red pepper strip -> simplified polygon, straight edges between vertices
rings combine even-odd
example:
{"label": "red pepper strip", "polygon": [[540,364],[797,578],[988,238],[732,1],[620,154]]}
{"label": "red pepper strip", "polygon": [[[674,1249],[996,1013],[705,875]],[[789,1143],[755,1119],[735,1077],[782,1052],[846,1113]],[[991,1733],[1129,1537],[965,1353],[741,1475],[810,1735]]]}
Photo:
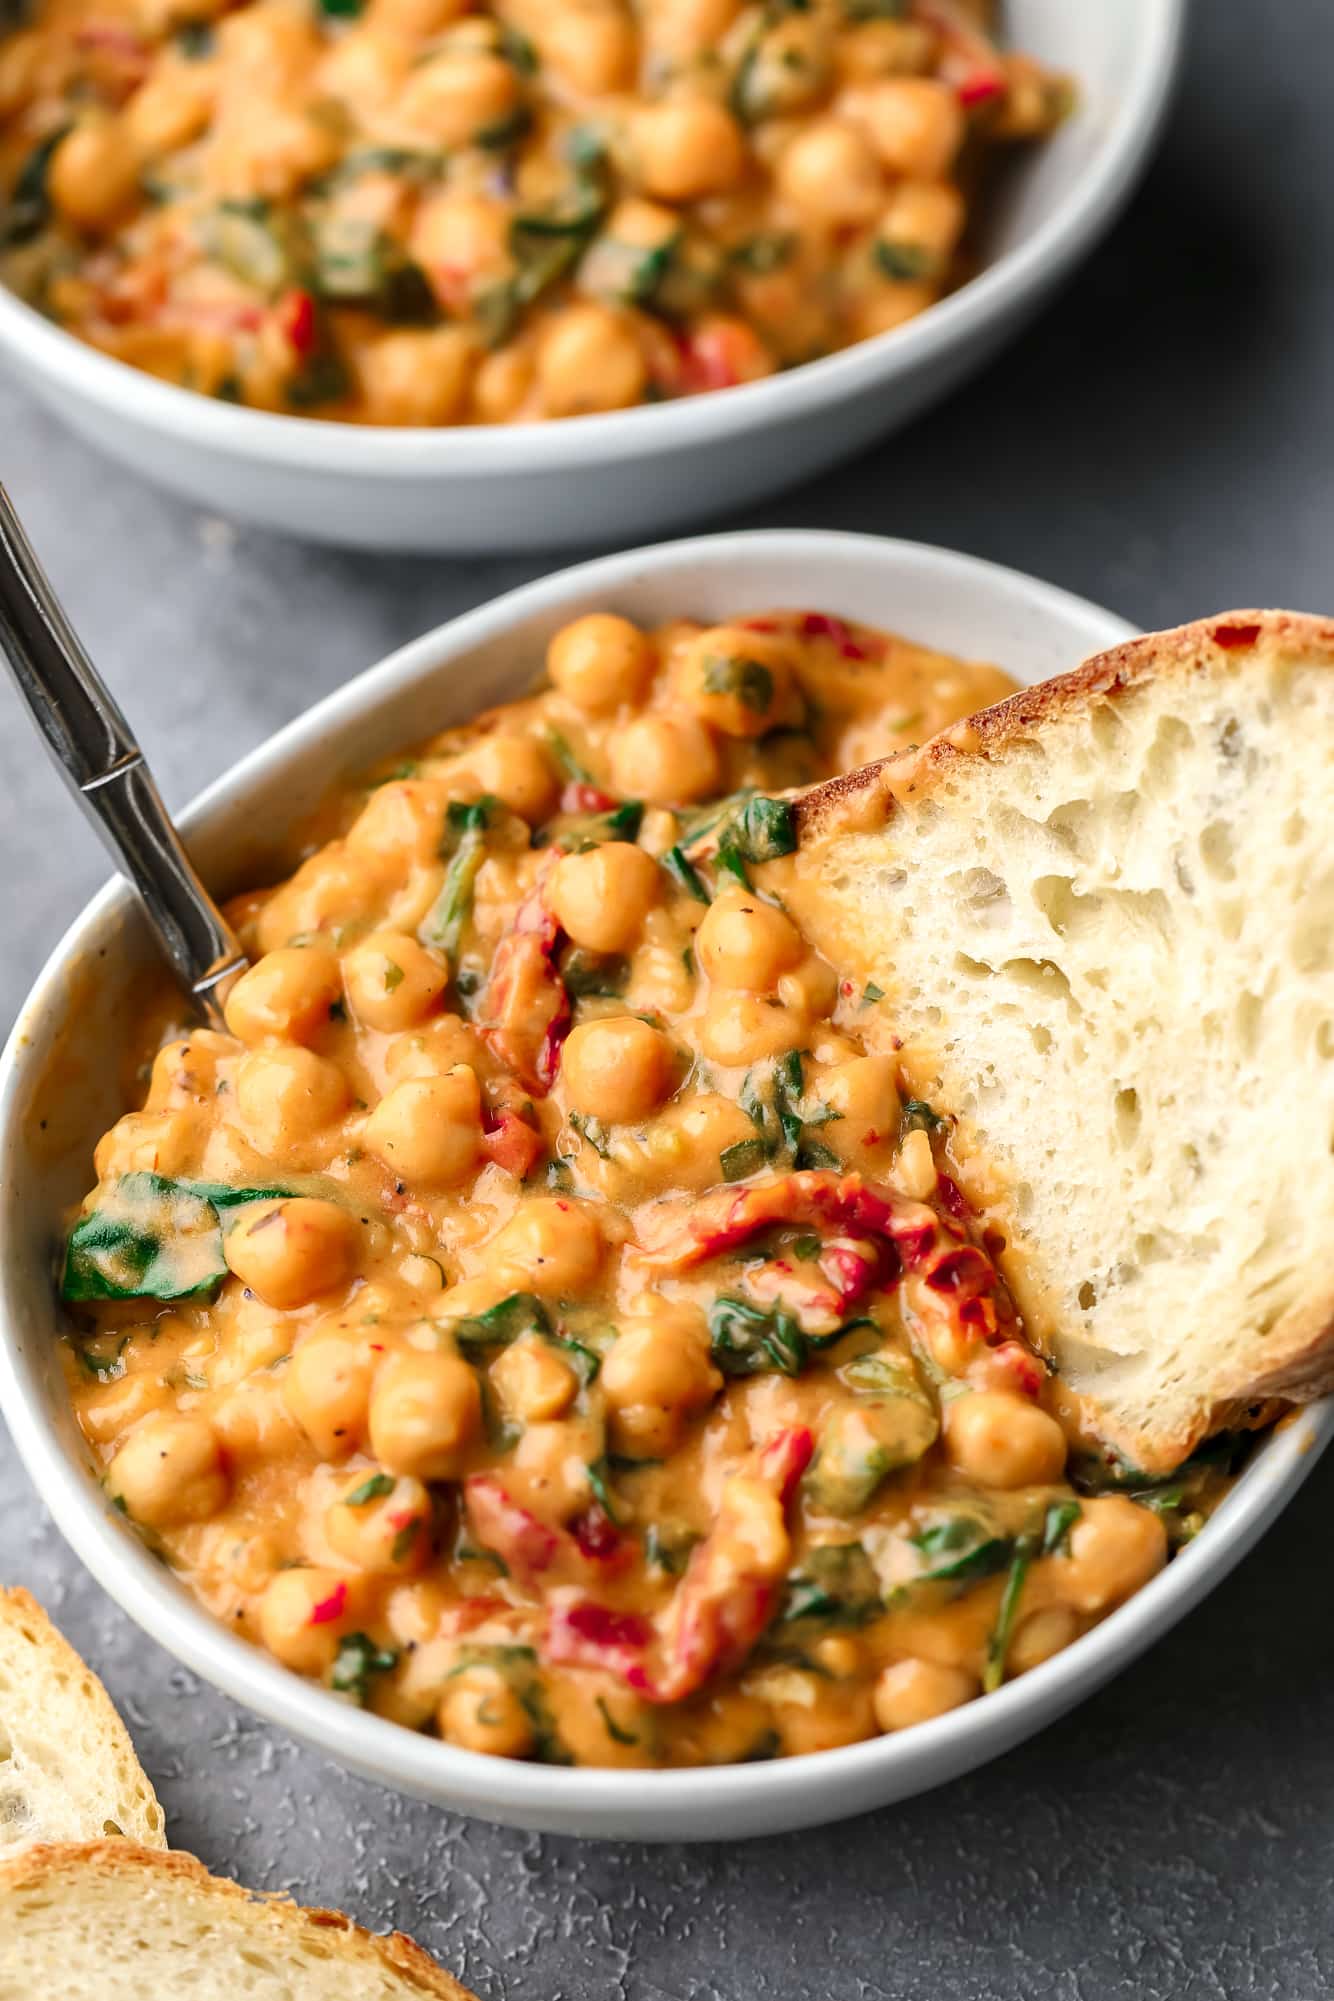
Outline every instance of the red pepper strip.
{"label": "red pepper strip", "polygon": [[550,1661],[611,1671],[653,1703],[675,1703],[704,1685],[713,1675],[731,1670],[745,1659],[770,1619],[790,1560],[790,1540],[782,1515],[815,1449],[811,1430],[800,1426],[775,1434],[755,1456],[752,1470],[732,1476],[724,1483],[717,1520],[709,1534],[695,1549],[669,1609],[660,1641],[667,1657],[665,1667],[656,1673],[648,1663],[655,1630],[640,1615],[622,1613],[571,1593],[552,1600],[544,1649]]}
{"label": "red pepper strip", "polygon": [[567,1574],[588,1576],[590,1563],[604,1576],[610,1569],[623,1567],[633,1556],[632,1545],[599,1506],[591,1505],[568,1529],[547,1524],[514,1499],[499,1479],[489,1473],[469,1476],[463,1483],[464,1503],[469,1525],[478,1543],[502,1559],[513,1581],[531,1588],[557,1565]]}
{"label": "red pepper strip", "polygon": [[883,1244],[853,1237],[840,1237],[829,1240],[823,1245],[817,1261],[819,1269],[837,1291],[841,1308],[845,1311],[858,1303],[875,1288],[890,1283],[897,1274],[891,1270],[892,1261]]}
{"label": "red pepper strip", "polygon": [[951,0],[919,0],[916,11],[919,20],[939,32],[944,44],[939,70],[942,80],[953,85],[963,106],[972,109],[1008,92],[1008,79],[1000,53],[994,42],[965,17]]}
{"label": "red pepper strip", "polygon": [[655,1702],[676,1702],[695,1692],[714,1676],[737,1668],[754,1647],[772,1616],[790,1559],[790,1538],[782,1515],[814,1451],[813,1433],[803,1426],[778,1433],[759,1451],[753,1473],[734,1476],[724,1483],[717,1521],[707,1537],[694,1550],[669,1612],[664,1642],[668,1666],[648,1691]]}
{"label": "red pepper strip", "polygon": [[314,298],[309,291],[295,287],[283,294],[275,308],[275,317],[279,331],[297,356],[306,357],[313,351],[318,341],[318,322]]}
{"label": "red pepper strip", "polygon": [[610,811],[620,803],[616,797],[589,783],[573,780],[565,786],[560,797],[560,811],[567,813],[597,813]]}
{"label": "red pepper strip", "polygon": [[330,1623],[341,1617],[346,1607],[348,1595],[348,1587],[346,1582],[339,1581],[327,1596],[316,1603],[312,1609],[309,1624],[316,1625]]}
{"label": "red pepper strip", "polygon": [[536,1095],[546,1095],[559,1067],[559,1050],[572,1020],[569,996],[554,964],[561,933],[557,920],[545,904],[541,879],[516,910],[513,928],[499,943],[493,958],[486,1003],[491,1020],[483,1033],[505,1065]]}
{"label": "red pepper strip", "polygon": [[745,1270],[741,1281],[747,1295],[760,1305],[781,1305],[795,1315],[805,1331],[818,1335],[832,1332],[855,1305],[877,1285],[892,1282],[892,1255],[883,1244],[847,1237],[828,1240],[814,1265],[779,1256]]}
{"label": "red pepper strip", "polygon": [[486,1158],[519,1180],[526,1178],[544,1152],[544,1142],[540,1133],[514,1112],[504,1111],[490,1115],[482,1138],[481,1149]]}
{"label": "red pepper strip", "polygon": [[650,1693],[646,1657],[653,1638],[653,1628],[641,1615],[616,1611],[573,1593],[553,1594],[543,1647],[547,1659],[558,1664],[595,1668],[615,1674],[633,1689]]}
{"label": "red pepper strip", "polygon": [[864,660],[871,657],[866,648],[858,642],[845,622],[835,616],[819,613],[808,613],[801,616],[800,629],[805,638],[827,638],[835,644],[843,658]]}
{"label": "red pepper strip", "polygon": [[532,1584],[553,1566],[561,1553],[564,1533],[544,1523],[513,1499],[501,1482],[490,1474],[469,1475],[463,1484],[464,1505],[470,1529],[480,1544],[502,1559],[511,1577],[519,1584]]}
{"label": "red pepper strip", "polygon": [[990,1349],[988,1362],[996,1365],[1011,1379],[1015,1388],[1028,1397],[1037,1397],[1046,1380],[1046,1371],[1040,1360],[1017,1340],[1005,1340]]}
{"label": "red pepper strip", "polygon": [[930,1208],[891,1191],[876,1188],[857,1173],[842,1175],[820,1170],[801,1170],[743,1190],[720,1189],[684,1210],[680,1203],[661,1204],[640,1216],[636,1263],[652,1272],[679,1272],[736,1248],[763,1230],[781,1225],[808,1224],[886,1238],[895,1245],[905,1265],[917,1265],[947,1226]]}

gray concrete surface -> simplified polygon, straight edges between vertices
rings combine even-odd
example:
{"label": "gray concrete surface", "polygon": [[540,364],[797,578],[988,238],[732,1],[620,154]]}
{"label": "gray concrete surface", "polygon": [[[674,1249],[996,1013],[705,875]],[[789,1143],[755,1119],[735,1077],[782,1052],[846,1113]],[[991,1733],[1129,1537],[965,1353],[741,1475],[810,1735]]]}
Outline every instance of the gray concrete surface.
{"label": "gray concrete surface", "polygon": [[[493,1831],[390,1796],[294,1745],[195,1681],[123,1618],[62,1546],[0,1433],[0,1577],[37,1590],[105,1677],[129,1719],[180,1844],[253,1883],[348,1907],[366,1923],[410,1928],[492,2001],[1123,2001],[1314,2001],[1334,1989],[1334,1714],[1327,1466],[1231,1582],[1137,1668],[1032,1745],[934,1796],[828,1831],[728,1848],[590,1847]],[[1038,327],[947,408],[853,464],[747,520],[855,526],[948,543],[1046,575],[1151,626],[1242,603],[1332,610],[1330,474],[1334,400],[1334,9],[1329,0],[1199,0],[1186,86],[1164,148],[1128,218]],[[58,585],[137,724],[174,803],[327,689],[398,641],[545,565],[385,560],[312,551],[199,518],[93,456],[0,384],[0,464]],[[104,868],[0,689],[0,862],[6,947],[0,966],[0,1017],[8,1021],[45,952]]]}

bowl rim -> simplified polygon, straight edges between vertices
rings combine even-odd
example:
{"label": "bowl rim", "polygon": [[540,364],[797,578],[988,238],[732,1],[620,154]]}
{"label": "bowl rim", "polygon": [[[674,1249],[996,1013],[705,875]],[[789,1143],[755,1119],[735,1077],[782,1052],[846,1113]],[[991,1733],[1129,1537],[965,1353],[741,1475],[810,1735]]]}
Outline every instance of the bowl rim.
{"label": "bowl rim", "polygon": [[716,392],[611,413],[502,425],[403,427],[360,425],[233,406],[160,380],[87,345],[0,285],[0,345],[78,400],[194,444],[277,467],[330,474],[364,473],[425,482],[441,476],[548,472],[651,454],[672,455],[741,435],[779,419],[807,416],[934,362],[967,344],[995,316],[1014,316],[1060,279],[1127,197],[1160,129],[1183,53],[1188,0],[1139,0],[1142,17],[1130,82],[1114,107],[1091,161],[1075,176],[1040,227],[961,287],[905,325],[774,376]]}
{"label": "bowl rim", "polygon": [[[390,1785],[484,1817],[596,1834],[633,1824],[644,1839],[644,1816],[661,1816],[661,1839],[710,1832],[710,1814],[777,1829],[837,1817],[842,1781],[871,1806],[879,1793],[903,1796],[974,1766],[1071,1707],[1190,1610],[1245,1552],[1305,1478],[1334,1433],[1334,1399],[1302,1410],[1270,1436],[1203,1534],[1135,1596],[1065,1651],[987,1697],[907,1732],[768,1763],[644,1771],[512,1763],[454,1747],[353,1707],[228,1632],[149,1555],[59,1439],[55,1410],[42,1390],[39,1362],[24,1355],[24,1306],[8,1259],[0,1273],[0,1409],[38,1494],[77,1556],[119,1605],[180,1661],[231,1697],[348,1766]],[[876,550],[948,581],[965,574],[1022,591],[1034,617],[1057,610],[1104,630],[1106,645],[1131,632],[1123,620],[1084,599],[999,564],[922,544],[829,530],[753,530],[670,542],[577,564],[513,589],[411,641],[304,712],[208,786],[179,819],[192,836],[316,740],[426,681],[487,642],[594,590],[611,593],[651,578],[727,566],[754,548],[806,561]],[[134,903],[129,886],[115,878],[85,907],[55,946],[23,1006],[0,1061],[0,1179],[5,1179],[27,1089],[23,1051],[35,1023],[62,1003],[68,969],[93,934]]]}

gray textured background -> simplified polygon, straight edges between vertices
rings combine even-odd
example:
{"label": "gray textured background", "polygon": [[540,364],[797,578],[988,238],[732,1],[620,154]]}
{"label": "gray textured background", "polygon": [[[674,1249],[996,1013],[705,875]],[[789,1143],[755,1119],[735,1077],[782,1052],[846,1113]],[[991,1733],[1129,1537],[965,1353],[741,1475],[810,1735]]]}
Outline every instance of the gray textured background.
{"label": "gray textured background", "polygon": [[[1121,2001],[1312,2001],[1334,1989],[1334,1765],[1328,1463],[1263,1545],[1209,1603],[1121,1681],[1028,1747],[932,1797],[827,1831],[729,1848],[643,1850],[520,1836],[465,1823],[354,1780],[197,1684],[115,1610],[60,1543],[0,1432],[1,1577],[34,1588],[109,1682],[165,1803],[175,1840],[217,1868],[412,1930],[490,2001],[685,2001]],[[1161,155],[1127,220],[1033,333],[946,409],[859,461],[746,521],[870,528],[951,544],[1045,575],[1150,626],[1251,602],[1331,611],[1329,470],[1334,384],[1334,0],[1199,0],[1185,90]],[[543,567],[542,563],[385,560],[312,551],[195,516],[90,454],[0,383],[0,464],[59,588],[138,726],[170,800],[178,803],[277,725],[394,644]],[[7,1022],[52,941],[105,871],[0,690],[5,952],[0,968],[0,1016]]]}

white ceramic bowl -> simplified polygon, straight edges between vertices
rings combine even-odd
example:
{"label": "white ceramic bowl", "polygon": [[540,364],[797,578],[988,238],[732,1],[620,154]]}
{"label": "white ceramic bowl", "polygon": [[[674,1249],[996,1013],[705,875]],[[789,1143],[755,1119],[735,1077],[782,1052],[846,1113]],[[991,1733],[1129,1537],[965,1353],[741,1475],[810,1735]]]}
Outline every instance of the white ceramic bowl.
{"label": "white ceramic bowl", "polygon": [[[864,1810],[939,1783],[1013,1745],[1095,1688],[1185,1612],[1233,1564],[1298,1486],[1330,1433],[1330,1412],[1314,1410],[1268,1441],[1202,1536],[1129,1604],[1063,1654],[995,1694],[904,1735],[772,1764],[665,1773],[570,1770],[484,1758],[382,1721],[295,1676],[215,1623],[145,1550],[95,1482],[68,1407],[56,1354],[53,1272],[61,1209],[87,1189],[93,1142],[123,1108],[115,1083],[134,977],[153,953],[129,891],[117,881],[100,894],[55,950],[19,1020],[0,1072],[0,1402],[34,1482],[75,1550],[126,1611],[191,1668],[292,1732],[377,1780],[489,1819],[544,1830],[653,1839],[723,1838],[793,1828]],[[997,659],[1025,680],[1041,679],[1130,634],[1116,616],[1007,569],[919,545],[816,531],[717,536],[603,559],[527,586],[422,638],[330,697],[215,784],[183,818],[193,852],[211,886],[223,893],[266,878],[282,862],[285,831],[305,816],[338,777],[529,685],[549,634],[588,608],[616,608],[646,623],[684,612],[711,620],[775,604],[815,606],[890,627],[954,652]]]}
{"label": "white ceramic bowl", "polygon": [[461,552],[628,542],[739,505],[818,471],[912,417],[982,362],[1031,314],[1111,221],[1128,193],[1153,143],[1177,68],[1186,0],[1008,0],[1006,26],[1013,42],[1079,78],[1081,108],[1053,140],[1016,163],[989,218],[985,268],[976,279],[905,327],[778,377],[728,391],[621,413],[542,424],[427,430],[358,427],[245,410],[165,384],[87,347],[0,290],[0,352],[59,417],[109,452],[203,505],[287,532],[363,547]]}

